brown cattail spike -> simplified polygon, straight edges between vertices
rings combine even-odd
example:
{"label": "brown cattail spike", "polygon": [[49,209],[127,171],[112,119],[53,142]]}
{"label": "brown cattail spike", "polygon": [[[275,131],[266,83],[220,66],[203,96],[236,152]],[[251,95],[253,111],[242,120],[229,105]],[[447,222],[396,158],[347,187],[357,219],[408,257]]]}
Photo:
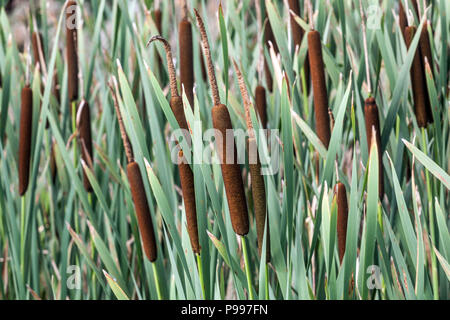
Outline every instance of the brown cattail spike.
{"label": "brown cattail spike", "polygon": [[22,196],[26,193],[28,186],[29,182],[29,178],[31,155],[32,126],[32,116],[33,112],[32,107],[32,91],[28,84],[22,89],[21,96],[21,106],[20,129],[19,152],[19,163],[18,167],[19,183],[19,195]]}
{"label": "brown cattail spike", "polygon": [[328,112],[328,99],[325,78],[324,64],[322,54],[322,49],[319,31],[313,30],[308,33],[309,62],[310,67],[313,90],[316,130],[319,138],[326,148],[328,148],[331,133],[330,132],[330,123]]}
{"label": "brown cattail spike", "polygon": [[77,21],[76,16],[77,6],[76,1],[68,1],[65,8],[66,12],[66,36],[67,40],[66,47],[66,51],[68,67],[68,97],[70,102],[75,102],[78,98],[78,63],[77,40]]}
{"label": "brown cattail spike", "polygon": [[405,30],[408,25],[408,22],[404,7],[402,3],[402,0],[399,0],[399,24],[402,35],[405,39]]}
{"label": "brown cattail spike", "polygon": [[[370,97],[365,100],[365,120],[367,141],[367,145],[369,149],[372,144],[372,140],[375,138],[375,143],[376,143],[378,151],[379,173],[379,197],[382,198],[384,191],[383,169],[382,160],[382,155],[380,133],[380,126],[378,108],[374,98]],[[375,137],[373,136],[375,130]]]}
{"label": "brown cattail spike", "polygon": [[[213,126],[216,130],[216,140],[221,167],[230,215],[233,228],[236,234],[243,236],[247,234],[249,230],[248,214],[244,188],[240,167],[237,161],[237,156],[236,147],[234,140],[234,135],[228,137],[227,130],[232,132],[233,129],[230,115],[226,106],[220,103],[220,99],[211,56],[208,39],[203,21],[197,10],[194,9],[200,32],[204,53],[207,63],[207,67],[214,104],[212,111]],[[230,153],[233,152],[234,158],[232,163],[226,163]],[[228,150],[232,146],[234,150]],[[228,142],[231,138],[233,141]]]}
{"label": "brown cattail spike", "polygon": [[157,29],[160,34],[162,33],[162,14],[161,10],[157,9],[154,12],[154,21]]}
{"label": "brown cattail spike", "polygon": [[[90,109],[88,103],[83,99],[80,104],[79,111],[81,112],[79,122],[79,127],[80,141],[83,146],[84,143],[85,148],[82,148],[83,152],[81,154],[84,161],[88,164],[92,164],[93,154],[93,149],[91,128],[91,124]],[[93,189],[85,172],[84,171],[83,176],[84,187],[87,192],[92,192]]]}
{"label": "brown cattail spike", "polygon": [[[249,154],[249,162],[251,181],[251,185],[255,218],[256,223],[258,246],[259,255],[261,256],[262,252],[267,213],[266,196],[264,178],[261,172],[261,166],[259,157],[257,151],[257,146],[255,138],[248,140],[248,147],[249,153],[256,153],[256,157]],[[266,246],[266,262],[270,262],[270,233],[269,224],[267,225]],[[251,159],[255,159],[257,161],[251,161]]]}
{"label": "brown cattail spike", "polygon": [[[234,141],[228,142],[235,137],[230,133],[233,129],[231,119],[227,107],[222,104],[213,106],[212,113],[213,125],[216,130],[216,140],[223,178],[232,225],[235,233],[242,236],[247,234],[249,230],[248,214],[244,188],[240,167],[237,161],[237,153]],[[227,163],[227,159],[232,151],[234,156],[231,163]]]}
{"label": "brown cattail spike", "polygon": [[194,97],[193,93],[194,81],[193,58],[192,27],[190,21],[186,18],[182,19],[179,25],[179,39],[180,61],[180,79],[181,83],[184,88],[186,95],[191,106],[192,109],[194,105]]}
{"label": "brown cattail spike", "polygon": [[[426,21],[423,26],[419,42],[421,61],[424,78],[424,82],[425,86],[426,86],[426,79],[425,58],[430,65],[430,67],[433,77],[433,61],[430,40],[428,32],[428,24]],[[426,107],[427,117],[428,123],[432,123],[433,121],[431,106],[431,102],[429,94],[427,87],[426,88],[426,103],[427,103]]]}
{"label": "brown cattail spike", "polygon": [[139,167],[136,162],[132,162],[127,165],[127,173],[131,191],[133,201],[135,208],[138,221],[138,224],[142,241],[142,245],[145,253],[150,262],[156,261],[157,257],[156,241],[150,211],[148,204],[144,185]]}
{"label": "brown cattail spike", "polygon": [[263,127],[263,129],[267,129],[267,110],[266,95],[266,91],[264,87],[260,85],[256,87],[255,92],[255,105]]}
{"label": "brown cattail spike", "polygon": [[[43,40],[42,34],[39,32],[34,31],[32,35],[32,46],[33,56],[35,63],[39,63],[41,61],[39,52],[42,50]],[[45,56],[44,59],[45,61]]]}
{"label": "brown cattail spike", "polygon": [[[421,61],[421,57],[420,50],[416,50],[410,72],[413,93],[415,114],[418,126],[422,128],[426,127],[428,122],[428,114],[427,107],[429,104],[427,101],[428,97],[427,88],[425,80],[425,76],[423,66]],[[413,25],[406,28],[405,33],[407,47],[409,48],[412,42],[416,29]]]}
{"label": "brown cattail spike", "polygon": [[195,197],[194,178],[193,173],[189,164],[184,161],[183,150],[179,150],[179,159],[182,159],[178,166],[179,168],[180,179],[181,183],[186,215],[187,227],[188,232],[193,252],[200,255],[200,249],[198,233],[197,221],[196,206]]}
{"label": "brown cattail spike", "polygon": [[[296,46],[300,47],[303,40],[304,35],[304,31],[298,24],[295,20],[294,16],[291,15],[290,20],[291,25],[292,35],[294,46],[295,48]],[[297,16],[300,16],[300,9],[299,0],[290,0],[288,1],[289,5],[289,9],[293,11]],[[309,81],[309,73],[310,75],[308,60],[308,52],[306,55],[304,66],[304,70],[307,87],[308,89]]]}
{"label": "brown cattail spike", "polygon": [[338,212],[337,219],[337,230],[338,244],[339,258],[341,265],[343,260],[345,252],[346,244],[347,227],[348,217],[348,207],[346,191],[345,185],[343,183],[339,183],[336,187],[337,197]]}

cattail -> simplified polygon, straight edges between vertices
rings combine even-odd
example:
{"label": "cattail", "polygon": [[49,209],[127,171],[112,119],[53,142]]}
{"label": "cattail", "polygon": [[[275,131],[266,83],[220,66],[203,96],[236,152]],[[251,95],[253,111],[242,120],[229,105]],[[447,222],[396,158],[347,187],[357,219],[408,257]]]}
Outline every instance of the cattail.
{"label": "cattail", "polygon": [[151,217],[142,176],[138,164],[134,161],[127,164],[127,174],[130,186],[133,201],[135,208],[144,251],[150,262],[156,261],[157,257],[156,243],[152,220]]}
{"label": "cattail", "polygon": [[247,207],[242,177],[239,164],[237,162],[236,144],[232,141],[234,149],[234,159],[233,163],[226,163],[228,152],[233,150],[227,150],[228,140],[230,138],[234,140],[234,136],[228,137],[227,130],[233,130],[230,115],[226,106],[221,104],[211,56],[210,49],[206,32],[203,22],[197,10],[194,9],[201,36],[203,49],[207,64],[207,69],[211,87],[214,105],[212,111],[213,127],[221,133],[217,133],[216,140],[222,142],[222,146],[218,146],[219,159],[221,160],[221,167],[230,215],[232,225],[236,234],[243,236],[247,234],[249,230],[249,225]]}
{"label": "cattail", "polygon": [[256,109],[261,121],[261,123],[264,129],[268,128],[267,127],[267,110],[266,95],[266,91],[264,87],[260,85],[256,87],[255,92],[255,103]]}
{"label": "cattail", "polygon": [[33,104],[32,99],[32,91],[29,85],[27,85],[22,89],[21,96],[21,108],[20,129],[19,152],[19,163],[18,167],[19,183],[19,195],[22,196],[26,193],[28,186],[29,182],[29,178],[31,155],[32,126],[32,116],[33,112],[32,107]]}
{"label": "cattail", "polygon": [[[186,215],[187,226],[192,248],[194,253],[200,254],[200,249],[198,233],[196,207],[194,181],[193,173],[190,165],[186,163],[182,150],[179,150],[179,156],[180,162],[178,166],[179,170]],[[188,134],[188,125],[185,117],[182,99],[178,93],[175,68],[173,62],[172,54],[170,44],[163,38],[159,36],[154,36],[149,40],[148,44],[155,40],[161,41],[163,43],[166,54],[166,59],[168,64],[169,82],[171,90],[171,95],[170,106],[181,129],[185,129],[185,134]],[[189,141],[188,137],[185,138]]]}
{"label": "cattail", "polygon": [[[379,197],[382,198],[384,191],[383,171],[382,156],[381,144],[380,133],[380,126],[378,108],[375,101],[374,97],[370,97],[365,100],[365,121],[366,129],[367,143],[369,150],[373,140],[375,138],[375,142],[377,146],[378,152],[379,172]],[[373,137],[373,130],[375,130],[375,137]]]}
{"label": "cattail", "polygon": [[[278,48],[275,39],[270,23],[269,19],[267,19],[267,21],[264,32],[264,44],[268,47],[266,48],[270,49],[269,42],[272,43],[275,52],[278,52]],[[266,78],[266,84],[269,91],[272,92],[273,88],[273,79],[270,70],[269,63],[265,57],[264,62],[264,66]]]}
{"label": "cattail", "polygon": [[155,10],[154,11],[154,21],[157,29],[160,34],[162,33],[162,14],[161,10],[157,9]]}
{"label": "cattail", "polygon": [[207,72],[205,64],[205,61],[202,49],[200,44],[199,48],[200,50],[199,49],[200,55],[199,53],[200,58],[200,62],[202,74],[203,81],[207,81]]}
{"label": "cattail", "polygon": [[343,260],[345,252],[346,244],[347,225],[348,217],[348,205],[347,201],[346,188],[343,183],[339,183],[336,187],[337,199],[338,210],[337,221],[337,230],[339,258],[341,265]]}
{"label": "cattail", "polygon": [[402,35],[405,39],[405,30],[408,25],[408,22],[404,7],[403,8],[402,0],[399,0],[399,23],[400,29],[402,33]]}
{"label": "cattail", "polygon": [[78,98],[78,64],[77,41],[77,33],[76,16],[76,12],[77,6],[76,1],[68,1],[66,8],[66,39],[67,37],[66,49],[68,68],[68,97],[70,102],[75,102]]}
{"label": "cattail", "polygon": [[433,67],[432,69],[433,61],[430,40],[427,28],[428,28],[428,22],[425,22],[422,29],[421,35],[419,41],[420,54],[423,73],[426,97],[426,103],[427,103],[426,107],[427,117],[428,123],[432,123],[433,121],[431,106],[431,102],[426,84],[426,79],[425,58],[430,65],[430,69],[433,76]]}
{"label": "cattail", "polygon": [[[418,126],[423,128],[427,126],[428,120],[428,115],[427,106],[429,106],[427,102],[427,86],[426,86],[424,70],[421,62],[420,51],[416,50],[410,72],[413,93],[415,113]],[[410,26],[405,29],[405,34],[408,50],[413,39],[416,29],[414,26]]]}
{"label": "cattail", "polygon": [[313,30],[308,33],[308,38],[309,60],[313,90],[316,130],[319,138],[327,149],[330,141],[330,121],[328,111],[328,100],[323,59],[322,54],[322,50],[320,36],[320,32]]}
{"label": "cattail", "polygon": [[[42,48],[43,42],[43,38],[41,33],[34,31],[32,35],[32,46],[33,56],[35,63],[39,63],[40,61],[40,56],[39,52],[41,51],[43,52]],[[45,62],[45,57],[43,57],[43,58]]]}
{"label": "cattail", "polygon": [[[79,108],[79,112],[81,112],[78,126],[79,126],[80,141],[83,147],[82,150],[82,158],[87,164],[92,164],[93,152],[91,126],[90,109],[88,103],[83,99],[80,104]],[[87,192],[92,192],[92,188],[85,171],[83,174],[83,179],[84,187]]]}
{"label": "cattail", "polygon": [[180,61],[180,79],[181,83],[184,88],[186,95],[191,106],[192,109],[194,105],[194,98],[193,93],[194,81],[193,58],[192,28],[191,23],[188,19],[187,12],[186,3],[184,0],[184,16],[179,25],[179,39]]}
{"label": "cattail", "polygon": [[[250,109],[252,106],[243,76],[235,61],[233,59],[233,64],[235,68],[239,86],[243,100],[245,112],[246,123],[249,134],[248,146],[249,154],[249,165],[250,169],[251,185],[253,201],[257,232],[259,254],[261,255],[262,251],[266,217],[266,195],[264,182],[264,178],[261,173],[261,167],[256,140],[250,114]],[[266,257],[266,262],[270,262],[270,235],[269,228],[267,228]]]}
{"label": "cattail", "polygon": [[[143,249],[149,261],[152,262],[156,261],[157,257],[156,241],[149,207],[142,177],[138,164],[134,160],[133,154],[130,143],[127,136],[117,100],[117,97],[112,84],[108,83],[111,92],[113,97],[114,105],[117,114],[121,135],[127,158],[128,163],[127,168],[127,174],[130,186],[133,202],[135,207],[139,230],[141,236]],[[116,87],[116,91],[118,91],[117,84],[114,78],[113,82]]]}
{"label": "cattail", "polygon": [[[298,24],[295,20],[293,16],[291,15],[290,19],[292,34],[293,41],[295,48],[296,46],[300,47],[303,40],[304,35],[304,31]],[[299,0],[290,0],[288,1],[289,5],[289,9],[293,11],[297,16],[300,16],[300,9]],[[308,60],[308,53],[306,53],[306,56],[304,65],[305,81],[306,79],[307,89],[309,86],[309,73],[310,75]]]}
{"label": "cattail", "polygon": [[56,146],[56,142],[53,142],[52,145],[50,152],[50,160],[49,165],[50,169],[51,179],[52,183],[55,183],[57,172],[56,157],[55,150]]}

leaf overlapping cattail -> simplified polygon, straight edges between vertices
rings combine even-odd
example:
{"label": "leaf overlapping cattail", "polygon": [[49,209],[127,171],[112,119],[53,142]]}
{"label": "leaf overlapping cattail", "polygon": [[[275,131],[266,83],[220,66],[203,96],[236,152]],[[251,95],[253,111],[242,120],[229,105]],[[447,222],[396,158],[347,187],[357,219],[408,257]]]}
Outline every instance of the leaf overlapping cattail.
{"label": "leaf overlapping cattail", "polygon": [[[272,43],[274,49],[276,53],[278,52],[278,48],[270,23],[269,19],[267,19],[267,22],[265,26],[264,35],[264,45],[267,46],[268,51],[270,47],[268,42]],[[264,59],[264,65],[266,80],[266,84],[269,91],[272,92],[273,88],[273,78],[270,69],[269,65],[269,61],[265,57]]]}
{"label": "leaf overlapping cattail", "polygon": [[330,122],[328,110],[328,98],[325,77],[324,65],[322,53],[322,47],[320,37],[320,33],[316,30],[308,31],[308,38],[309,60],[313,91],[314,105],[314,111],[317,135],[326,148],[328,148],[330,139]]}
{"label": "leaf overlapping cattail", "polygon": [[[156,238],[154,232],[153,224],[143,181],[139,165],[134,160],[132,149],[127,135],[125,129],[114,89],[111,83],[108,83],[113,97],[114,105],[118,119],[121,135],[127,158],[128,163],[127,168],[127,174],[131,192],[132,198],[136,212],[137,219],[143,247],[145,254],[150,262],[155,262],[157,258]],[[117,91],[117,84],[115,83]]]}
{"label": "leaf overlapping cattail", "polygon": [[[304,31],[300,26],[295,20],[295,19],[291,14],[290,19],[292,35],[294,46],[295,48],[296,46],[300,47],[303,40],[304,35]],[[299,0],[290,0],[288,1],[289,5],[289,9],[293,11],[297,16],[300,16],[300,9]],[[309,87],[309,80],[310,74],[308,60],[308,52],[307,52],[303,68],[304,68],[305,77],[307,88]]]}
{"label": "leaf overlapping cattail", "polygon": [[193,58],[192,27],[187,15],[187,10],[185,6],[184,11],[184,15],[183,19],[179,22],[179,39],[180,61],[180,79],[181,83],[184,88],[186,95],[191,106],[192,109],[194,105],[194,97],[193,93],[194,81]]}
{"label": "leaf overlapping cattail", "polygon": [[[207,63],[207,69],[211,87],[214,105],[212,109],[212,114],[213,126],[219,132],[215,132],[221,136],[216,136],[216,140],[221,142],[223,146],[218,146],[218,153],[221,163],[221,167],[227,199],[232,226],[236,234],[243,236],[247,234],[249,230],[249,226],[247,206],[241,171],[237,159],[236,145],[233,140],[234,154],[233,163],[226,163],[228,152],[233,150],[227,150],[228,141],[227,130],[233,130],[231,119],[227,107],[221,104],[211,56],[209,44],[204,24],[197,10],[194,9],[195,14],[199,28],[202,41],[203,50]],[[234,135],[230,138],[234,139]]]}
{"label": "leaf overlapping cattail", "polygon": [[[379,197],[382,198],[384,191],[384,181],[383,174],[382,155],[381,145],[380,130],[380,126],[378,108],[375,101],[374,97],[370,97],[365,100],[365,108],[364,106],[365,114],[365,119],[366,131],[367,143],[369,150],[374,138],[377,146],[378,152],[378,158],[379,168],[378,172],[379,176]],[[375,138],[373,135],[375,130]]]}
{"label": "leaf overlapping cattail", "polygon": [[76,18],[74,24],[73,18],[76,14],[76,10],[77,6],[76,1],[68,1],[66,7],[66,41],[66,56],[68,67],[68,97],[70,102],[75,102],[78,98],[78,63],[77,40],[77,33]]}
{"label": "leaf overlapping cattail", "polygon": [[[410,72],[413,93],[414,105],[415,114],[418,126],[423,128],[427,126],[431,119],[431,113],[427,88],[426,81],[420,50],[416,49],[413,60]],[[405,34],[406,42],[408,49],[409,49],[416,31],[416,27],[412,26],[408,26],[405,30]]]}
{"label": "leaf overlapping cattail", "polygon": [[343,260],[345,252],[346,246],[347,225],[348,221],[348,207],[346,189],[345,185],[342,183],[338,183],[336,187],[337,199],[338,212],[337,219],[337,230],[338,246],[339,258],[341,265]]}
{"label": "leaf overlapping cattail", "polygon": [[[185,162],[183,151],[180,149],[179,154],[180,163],[178,165],[186,215],[187,227],[193,253],[200,254],[200,247],[198,233],[196,207],[194,181],[193,173],[189,164]],[[159,36],[154,36],[149,40],[148,44],[156,40],[157,40],[163,43],[166,54],[166,58],[168,66],[169,80],[171,91],[170,105],[180,128],[185,130],[185,134],[187,135],[189,130],[187,122],[185,118],[182,98],[180,97],[178,93],[175,68],[173,62],[172,53],[170,45],[165,39]],[[189,136],[184,137],[189,141]]]}
{"label": "leaf overlapping cattail", "polygon": [[32,108],[33,104],[32,99],[32,91],[29,85],[27,85],[22,89],[21,96],[21,108],[20,127],[18,167],[19,185],[19,195],[22,196],[26,193],[29,183],[29,179],[31,156],[32,125],[32,118],[33,112]]}
{"label": "leaf overlapping cattail", "polygon": [[[80,116],[78,124],[78,129],[80,137],[80,142],[82,145],[82,150],[81,154],[84,161],[89,164],[92,164],[93,154],[93,148],[91,126],[91,120],[89,104],[83,99],[80,104],[79,108]],[[92,192],[92,187],[86,174],[86,172],[83,172],[83,181],[84,187],[87,192]]]}

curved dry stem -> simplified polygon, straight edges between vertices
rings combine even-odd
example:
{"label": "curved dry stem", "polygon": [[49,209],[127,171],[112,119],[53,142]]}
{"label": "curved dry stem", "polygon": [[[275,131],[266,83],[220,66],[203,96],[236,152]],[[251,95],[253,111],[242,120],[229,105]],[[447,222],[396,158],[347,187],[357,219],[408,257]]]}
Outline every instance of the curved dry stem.
{"label": "curved dry stem", "polygon": [[235,70],[237,77],[238,83],[241,93],[243,100],[244,105],[246,122],[247,128],[249,132],[249,138],[254,138],[253,125],[251,120],[250,111],[250,107],[252,106],[243,76],[237,64],[234,59],[232,59]]}
{"label": "curved dry stem", "polygon": [[128,136],[127,136],[121,113],[119,108],[117,96],[113,86],[113,83],[117,83],[113,76],[113,78],[108,82],[108,86],[111,92],[113,98],[114,106],[115,109],[117,114],[121,136],[125,150],[128,163],[132,163],[134,160],[133,154]]}
{"label": "curved dry stem", "polygon": [[211,56],[209,43],[205,27],[202,19],[200,16],[198,11],[195,8],[194,11],[198,25],[201,37],[204,56],[205,56],[207,64],[207,70],[211,88],[212,92],[213,99],[214,105],[220,105],[220,98],[218,89],[217,82],[215,75],[214,68]]}
{"label": "curved dry stem", "polygon": [[155,36],[154,36],[148,41],[147,46],[148,47],[152,42],[156,40],[162,42],[166,53],[167,64],[169,76],[169,80],[171,91],[172,98],[173,97],[177,97],[179,96],[178,91],[177,84],[175,67],[173,63],[172,52],[171,47],[169,43],[166,39],[159,35]]}

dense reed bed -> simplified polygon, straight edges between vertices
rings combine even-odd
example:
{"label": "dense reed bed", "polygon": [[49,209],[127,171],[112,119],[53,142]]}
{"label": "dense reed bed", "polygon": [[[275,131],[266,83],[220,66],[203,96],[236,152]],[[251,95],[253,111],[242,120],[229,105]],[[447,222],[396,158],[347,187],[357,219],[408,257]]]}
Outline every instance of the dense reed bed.
{"label": "dense reed bed", "polygon": [[[339,0],[333,1],[221,1],[168,1],[64,1],[42,0],[25,9],[23,21],[0,5],[0,299],[235,299],[388,300],[449,299],[450,234],[448,230],[450,201],[449,88],[448,56],[450,3],[446,0],[426,1],[387,0],[380,2]],[[79,289],[73,281],[74,269],[80,276]],[[157,39],[151,49],[146,47],[148,39]]]}

